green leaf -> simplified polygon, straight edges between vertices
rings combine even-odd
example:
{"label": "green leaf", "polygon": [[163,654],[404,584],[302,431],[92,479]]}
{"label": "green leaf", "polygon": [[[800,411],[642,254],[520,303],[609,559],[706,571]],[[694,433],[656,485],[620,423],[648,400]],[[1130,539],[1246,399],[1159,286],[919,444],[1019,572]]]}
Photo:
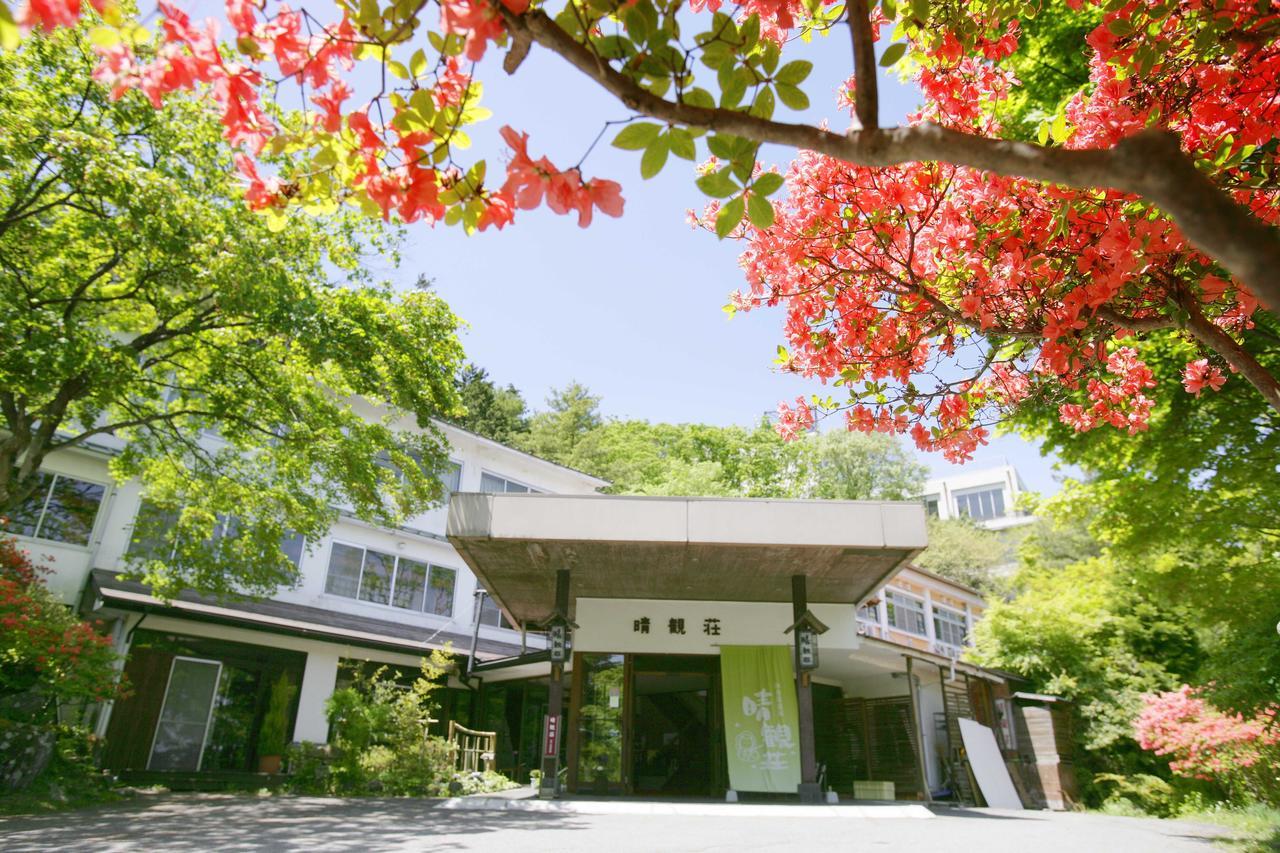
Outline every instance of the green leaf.
{"label": "green leaf", "polygon": [[788,63],[778,70],[774,77],[775,82],[788,84],[795,86],[803,82],[809,75],[813,68],[813,63],[805,60],[797,60]]}
{"label": "green leaf", "polygon": [[929,0],[911,0],[911,6],[912,16],[922,25],[928,21],[930,9],[929,6]]}
{"label": "green leaf", "polygon": [[740,195],[723,206],[716,216],[715,229],[718,236],[723,239],[740,223],[745,211],[745,204]]}
{"label": "green leaf", "polygon": [[386,69],[394,76],[400,79],[406,80],[410,79],[409,71],[404,64],[394,60],[387,60],[385,64]]}
{"label": "green leaf", "polygon": [[641,162],[641,174],[643,178],[648,179],[658,174],[666,163],[670,149],[669,136],[665,133],[660,135],[645,149]]}
{"label": "green leaf", "polygon": [[882,0],[881,5],[886,18],[891,21],[897,19],[898,10],[895,0]]}
{"label": "green leaf", "polygon": [[753,194],[747,197],[747,213],[752,224],[759,229],[768,229],[774,222],[774,209],[771,203],[763,196]]}
{"label": "green leaf", "polygon": [[750,109],[750,114],[757,117],[765,119],[771,119],[773,115],[776,103],[774,94],[769,87],[764,87],[758,93]]}
{"label": "green leaf", "polygon": [[1049,131],[1051,139],[1056,143],[1063,143],[1070,135],[1070,130],[1068,127],[1065,113],[1059,113],[1053,121]]}
{"label": "green leaf", "polygon": [[714,109],[716,105],[714,97],[709,92],[704,89],[695,87],[683,93],[682,100],[686,105],[708,109]]}
{"label": "green leaf", "polygon": [[775,86],[778,99],[789,108],[796,111],[807,109],[810,104],[808,96],[801,90],[795,86],[778,82]]}
{"label": "green leaf", "polygon": [[753,193],[762,196],[767,196],[771,195],[783,186],[784,182],[783,176],[774,172],[764,172],[757,177],[752,186]]}
{"label": "green leaf", "polygon": [[712,173],[698,178],[696,184],[703,193],[714,198],[725,198],[735,195],[740,191],[740,186],[734,181],[730,168],[726,167]]}
{"label": "green leaf", "polygon": [[654,123],[643,122],[630,124],[624,127],[614,139],[611,145],[624,150],[641,150],[649,147],[662,131],[662,126]]}
{"label": "green leaf", "polygon": [[904,55],[907,47],[905,42],[898,42],[889,45],[884,51],[878,64],[883,67],[890,67],[897,63]]}
{"label": "green leaf", "polygon": [[697,153],[693,135],[685,128],[672,128],[669,132],[669,141],[671,153],[686,160],[692,161],[696,159]]}
{"label": "green leaf", "polygon": [[427,59],[424,51],[419,49],[414,52],[411,58],[409,66],[410,72],[415,79],[423,76],[427,70]]}

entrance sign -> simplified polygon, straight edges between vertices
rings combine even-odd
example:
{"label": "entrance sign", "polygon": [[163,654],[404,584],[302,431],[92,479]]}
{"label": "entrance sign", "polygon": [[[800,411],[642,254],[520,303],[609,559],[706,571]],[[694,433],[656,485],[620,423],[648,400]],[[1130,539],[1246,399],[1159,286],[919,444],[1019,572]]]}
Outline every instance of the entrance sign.
{"label": "entrance sign", "polygon": [[811,671],[818,668],[818,650],[817,635],[810,627],[803,627],[797,631],[797,651],[799,662],[799,668],[803,671]]}
{"label": "entrance sign", "polygon": [[550,628],[549,635],[550,661],[561,663],[567,661],[567,627],[563,622],[554,624]]}
{"label": "entrance sign", "polygon": [[785,645],[751,646],[720,646],[724,717],[730,788],[740,791],[794,793],[801,781],[797,701],[791,647]]}
{"label": "entrance sign", "polygon": [[559,728],[560,716],[548,715],[545,718],[544,747],[544,757],[551,757],[558,756],[559,752]]}

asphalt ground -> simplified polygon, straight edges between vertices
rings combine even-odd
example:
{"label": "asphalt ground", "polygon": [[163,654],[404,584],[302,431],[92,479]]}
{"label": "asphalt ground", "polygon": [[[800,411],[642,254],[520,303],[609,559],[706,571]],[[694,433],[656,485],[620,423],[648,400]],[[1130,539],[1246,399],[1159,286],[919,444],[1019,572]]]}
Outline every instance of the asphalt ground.
{"label": "asphalt ground", "polygon": [[1095,851],[1130,853],[1211,853],[1223,829],[1195,823],[1077,813],[1022,812],[981,809],[937,809],[929,819],[869,816],[866,811],[814,817],[811,812],[748,814],[718,803],[702,814],[622,813],[581,813],[569,808],[543,812],[512,808],[458,808],[441,801],[402,799],[332,799],[303,797],[175,794],[147,797],[89,809],[37,816],[0,818],[0,850],[7,851],[301,851],[458,851],[623,853],[657,851],[879,851],[1007,853],[1077,853]]}

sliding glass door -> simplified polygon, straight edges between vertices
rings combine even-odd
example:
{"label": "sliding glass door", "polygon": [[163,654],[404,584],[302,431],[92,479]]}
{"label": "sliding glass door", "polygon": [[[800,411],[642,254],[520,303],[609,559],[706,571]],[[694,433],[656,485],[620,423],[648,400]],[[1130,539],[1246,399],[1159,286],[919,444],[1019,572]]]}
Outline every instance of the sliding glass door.
{"label": "sliding glass door", "polygon": [[186,771],[199,771],[209,728],[213,705],[223,665],[217,661],[175,656],[172,662],[163,704],[157,724],[148,765],[149,770]]}

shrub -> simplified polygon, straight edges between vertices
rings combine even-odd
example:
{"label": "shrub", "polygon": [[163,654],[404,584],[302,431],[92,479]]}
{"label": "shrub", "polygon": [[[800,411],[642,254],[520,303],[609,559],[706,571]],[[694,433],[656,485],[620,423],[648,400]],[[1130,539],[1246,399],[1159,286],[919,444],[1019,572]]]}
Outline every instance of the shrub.
{"label": "shrub", "polygon": [[1126,806],[1132,807],[1143,814],[1161,817],[1169,817],[1179,812],[1180,799],[1176,790],[1169,782],[1149,774],[1135,774],[1130,776],[1108,773],[1094,775],[1094,782],[1109,790],[1102,807],[1112,813],[1122,814],[1126,812]]}
{"label": "shrub", "polygon": [[1136,736],[1142,748],[1170,758],[1169,765],[1172,772],[1181,777],[1212,781],[1220,785],[1229,799],[1241,802],[1253,800],[1280,805],[1280,723],[1275,705],[1249,718],[1216,709],[1185,684],[1178,690],[1143,696],[1144,707],[1135,724]]}
{"label": "shrub", "polygon": [[277,681],[272,685],[268,705],[260,728],[258,742],[258,756],[282,756],[289,742],[287,730],[290,706],[297,691],[287,674],[282,673]]}
{"label": "shrub", "polygon": [[498,773],[456,774],[454,747],[444,739],[428,734],[432,692],[449,659],[439,653],[424,661],[418,678],[408,687],[389,677],[385,667],[369,674],[356,670],[353,685],[335,691],[326,705],[331,728],[331,747],[299,743],[289,751],[290,789],[300,793],[320,793],[342,795],[443,796],[513,788],[514,784]]}
{"label": "shrub", "polygon": [[34,715],[51,723],[56,705],[95,702],[115,697],[121,689],[117,660],[109,638],[98,634],[91,625],[76,617],[45,585],[40,571],[10,537],[0,535],[0,715],[31,723]]}

